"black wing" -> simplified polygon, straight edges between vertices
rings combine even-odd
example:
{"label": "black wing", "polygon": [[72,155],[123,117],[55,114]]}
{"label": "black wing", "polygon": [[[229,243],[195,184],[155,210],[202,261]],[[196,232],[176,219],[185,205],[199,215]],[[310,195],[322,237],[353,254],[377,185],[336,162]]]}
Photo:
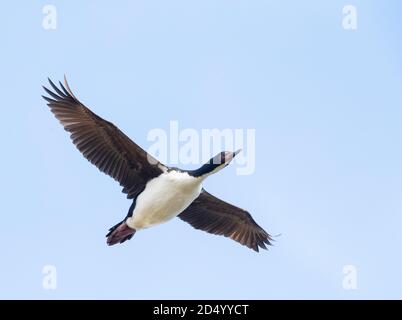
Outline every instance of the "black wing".
{"label": "black wing", "polygon": [[161,174],[166,168],[136,144],[114,125],[98,116],[86,107],[74,96],[65,78],[65,87],[61,82],[59,88],[49,79],[50,84],[55,92],[43,87],[51,98],[43,96],[51,110],[63,126],[65,130],[71,133],[71,139],[78,149],[84,156],[88,160],[100,170],[118,181],[123,188],[123,192],[127,194],[127,198],[135,198],[139,192],[143,190],[148,180]]}
{"label": "black wing", "polygon": [[272,240],[271,236],[259,226],[248,212],[225,202],[217,198],[203,190],[199,197],[186,209],[181,213],[178,217],[187,222],[195,228],[208,232],[212,234],[221,235],[228,237],[258,252],[260,247],[266,249],[265,244],[271,245],[270,240]]}

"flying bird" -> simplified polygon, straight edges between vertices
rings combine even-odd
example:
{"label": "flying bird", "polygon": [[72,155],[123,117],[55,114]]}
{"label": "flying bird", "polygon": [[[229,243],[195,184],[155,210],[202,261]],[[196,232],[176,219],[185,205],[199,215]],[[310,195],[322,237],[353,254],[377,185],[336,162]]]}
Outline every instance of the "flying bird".
{"label": "flying bird", "polygon": [[75,97],[64,76],[64,85],[59,81],[59,88],[48,78],[52,91],[43,86],[48,96],[43,96],[54,115],[71,135],[72,141],[85,158],[98,168],[102,172],[112,177],[123,187],[123,191],[132,202],[125,218],[110,229],[106,236],[108,245],[113,245],[124,242],[132,238],[137,231],[160,224],[177,217],[188,223],[197,229],[203,230],[212,234],[228,237],[258,252],[260,248],[266,249],[266,244],[270,246],[272,237],[258,225],[247,211],[225,202],[212,195],[203,189],[202,184],[207,177],[218,172],[229,164],[240,150],[235,152],[225,151],[218,154],[196,170],[185,170],[167,166],[159,162],[135,143],[114,125],[95,114]]}

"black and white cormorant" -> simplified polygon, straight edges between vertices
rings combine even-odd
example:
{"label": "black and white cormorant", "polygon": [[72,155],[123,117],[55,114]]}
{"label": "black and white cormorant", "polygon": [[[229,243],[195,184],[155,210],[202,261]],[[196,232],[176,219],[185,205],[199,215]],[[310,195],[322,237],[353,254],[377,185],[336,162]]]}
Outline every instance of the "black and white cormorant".
{"label": "black and white cormorant", "polygon": [[196,228],[213,234],[226,236],[258,252],[259,247],[266,249],[265,244],[271,245],[271,236],[257,224],[248,212],[221,200],[213,196],[203,189],[202,184],[207,177],[219,171],[229,164],[238,152],[221,152],[197,170],[183,170],[166,166],[159,162],[136,144],[114,125],[98,116],[80,102],[73,94],[66,80],[64,85],[60,82],[60,89],[49,79],[50,84],[54,91],[44,88],[49,97],[43,96],[51,110],[63,126],[65,130],[71,133],[71,138],[73,142],[86,159],[96,166],[101,171],[118,181],[129,199],[133,200],[127,215],[123,220],[111,228],[106,236],[108,245],[122,243],[132,238],[136,231],[165,222],[177,216]]}

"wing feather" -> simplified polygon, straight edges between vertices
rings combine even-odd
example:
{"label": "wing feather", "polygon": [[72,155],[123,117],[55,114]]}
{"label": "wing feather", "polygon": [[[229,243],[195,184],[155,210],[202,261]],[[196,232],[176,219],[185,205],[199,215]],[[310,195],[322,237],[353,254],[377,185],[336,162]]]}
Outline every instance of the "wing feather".
{"label": "wing feather", "polygon": [[70,132],[72,141],[85,158],[97,167],[101,171],[118,181],[123,188],[123,192],[126,193],[128,198],[134,198],[138,193],[142,191],[145,185],[148,180],[161,174],[167,168],[154,159],[128,137],[113,124],[103,119],[94,113],[79,101],[74,95],[65,78],[65,86],[59,81],[60,89],[49,79],[49,82],[53,91],[45,87],[43,87],[49,97],[43,96],[51,110],[63,126],[66,131]]}
{"label": "wing feather", "polygon": [[272,237],[256,223],[250,214],[246,211],[223,201],[203,190],[199,197],[186,209],[177,217],[187,222],[195,228],[208,232],[212,234],[221,235],[228,237],[258,252],[260,248],[266,249],[266,244],[271,245]]}

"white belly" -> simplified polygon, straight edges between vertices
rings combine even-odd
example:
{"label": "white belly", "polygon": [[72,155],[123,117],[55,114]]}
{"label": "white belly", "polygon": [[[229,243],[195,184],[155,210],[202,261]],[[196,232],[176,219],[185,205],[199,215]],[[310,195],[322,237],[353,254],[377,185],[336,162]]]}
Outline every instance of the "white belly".
{"label": "white belly", "polygon": [[137,230],[150,227],[167,221],[175,217],[190,205],[200,194],[202,187],[202,180],[191,176],[186,173],[172,171],[163,174],[156,178],[148,182],[143,192],[137,197],[136,204],[132,218],[127,219],[127,224],[131,227]]}

